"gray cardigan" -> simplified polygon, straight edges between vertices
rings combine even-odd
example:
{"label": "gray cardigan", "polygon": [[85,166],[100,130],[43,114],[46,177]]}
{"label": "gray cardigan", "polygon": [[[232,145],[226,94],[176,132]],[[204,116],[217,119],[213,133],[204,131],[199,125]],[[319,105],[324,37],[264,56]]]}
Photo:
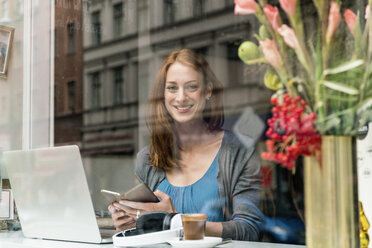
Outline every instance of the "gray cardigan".
{"label": "gray cardigan", "polygon": [[[255,241],[259,239],[260,227],[262,220],[262,216],[258,207],[260,203],[260,166],[258,154],[253,147],[245,147],[231,131],[225,131],[218,158],[219,170],[217,179],[219,184],[220,197],[224,207],[223,210],[224,218],[222,236],[224,238],[229,238],[237,240],[248,240]],[[135,170],[135,174],[154,191],[159,184],[166,176],[165,171],[149,165],[150,161],[148,154],[148,147],[144,147],[138,154]]]}

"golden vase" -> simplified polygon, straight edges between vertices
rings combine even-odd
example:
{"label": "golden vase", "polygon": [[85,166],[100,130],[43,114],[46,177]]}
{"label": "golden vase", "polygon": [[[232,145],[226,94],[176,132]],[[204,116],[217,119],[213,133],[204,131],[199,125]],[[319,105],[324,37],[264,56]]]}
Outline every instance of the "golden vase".
{"label": "golden vase", "polygon": [[359,235],[359,219],[357,177],[356,142],[354,137],[348,136],[322,136],[321,157],[320,165],[315,157],[305,157],[304,181],[305,187],[305,211],[306,233],[306,244],[308,248],[356,248],[360,246]]}

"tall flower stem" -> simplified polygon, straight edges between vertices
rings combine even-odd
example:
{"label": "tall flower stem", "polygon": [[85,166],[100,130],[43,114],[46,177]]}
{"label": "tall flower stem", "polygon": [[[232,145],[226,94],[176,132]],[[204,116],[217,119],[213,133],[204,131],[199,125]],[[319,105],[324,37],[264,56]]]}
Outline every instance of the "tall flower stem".
{"label": "tall flower stem", "polygon": [[328,21],[330,6],[330,0],[324,0],[320,1],[315,1],[323,5],[319,7],[321,11],[320,14],[320,24],[319,22],[321,32],[319,34],[317,45],[317,49],[322,50],[316,53],[322,55],[318,58],[317,65],[319,66],[317,74],[318,76],[315,83],[316,87],[315,92],[315,109],[317,109],[317,113],[319,126],[319,132],[324,135],[325,131],[324,121],[326,114],[327,104],[324,98],[324,87],[322,83],[323,79],[323,71],[328,68],[329,44],[327,41],[327,37]]}
{"label": "tall flower stem", "polygon": [[[317,54],[316,61],[316,66],[315,73],[316,77],[314,97],[314,110],[317,114],[318,126],[318,130],[322,135],[324,132],[324,126],[323,126],[325,115],[325,102],[322,101],[323,97],[323,86],[321,82],[323,75],[323,59],[321,55],[323,53],[321,45],[322,44],[322,40],[323,38],[321,33],[318,33],[316,51],[317,49],[316,56]],[[322,23],[317,24],[322,26]]]}
{"label": "tall flower stem", "polygon": [[[371,7],[370,9],[370,18],[368,18],[367,23],[368,24],[366,24],[368,28],[366,34],[368,31],[368,45],[367,54],[365,62],[365,71],[363,77],[363,81],[360,87],[360,97],[359,101],[362,102],[364,99],[365,88],[368,81],[368,79],[371,73],[370,70],[371,59],[372,53],[372,34],[371,15]],[[372,6],[372,0],[369,0],[369,5]]]}
{"label": "tall flower stem", "polygon": [[[283,40],[274,30],[271,25],[270,22],[267,17],[263,12],[262,10],[262,6],[259,6],[259,7],[257,11],[256,16],[261,23],[265,26],[278,47],[283,63],[284,69],[277,71],[280,76],[281,81],[285,84],[287,91],[289,91],[288,85],[286,84],[288,80],[288,78],[292,78],[292,74],[290,70],[289,64],[287,60],[287,53],[285,50],[285,46]],[[259,3],[264,2],[266,1],[260,1],[261,2]]]}
{"label": "tall flower stem", "polygon": [[308,85],[308,88],[312,89],[314,84],[315,84],[314,72],[315,70],[313,60],[312,60],[307,48],[305,44],[305,40],[306,38],[304,32],[302,18],[299,0],[296,5],[296,9],[295,14],[294,16],[289,16],[290,21],[293,28],[296,34],[298,41],[299,41],[300,49],[299,53],[302,53],[298,56],[302,56],[304,61],[303,65],[307,72],[308,76],[310,80],[310,84],[306,82],[304,83]]}

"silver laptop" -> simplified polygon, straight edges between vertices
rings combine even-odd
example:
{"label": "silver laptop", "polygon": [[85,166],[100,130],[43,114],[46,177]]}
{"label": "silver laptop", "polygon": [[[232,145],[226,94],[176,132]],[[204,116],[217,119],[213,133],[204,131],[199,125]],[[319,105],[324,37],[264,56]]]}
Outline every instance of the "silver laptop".
{"label": "silver laptop", "polygon": [[24,236],[30,238],[37,238],[72,241],[94,243],[107,243],[112,242],[111,235],[113,235],[113,230],[103,232],[99,230],[80,154],[78,146],[62,146],[28,150],[3,152],[4,163],[8,174],[15,200]]}

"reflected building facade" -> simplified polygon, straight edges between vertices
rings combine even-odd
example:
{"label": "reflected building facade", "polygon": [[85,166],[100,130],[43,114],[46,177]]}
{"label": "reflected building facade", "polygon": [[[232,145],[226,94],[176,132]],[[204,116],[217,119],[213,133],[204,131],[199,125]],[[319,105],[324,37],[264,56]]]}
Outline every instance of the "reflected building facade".
{"label": "reflected building facade", "polygon": [[153,82],[166,56],[175,49],[188,48],[193,49],[205,56],[216,75],[223,84],[224,96],[225,128],[230,129],[246,107],[250,106],[260,115],[264,116],[269,112],[270,104],[268,100],[272,92],[265,88],[262,81],[262,67],[245,65],[237,56],[239,46],[243,40],[253,39],[253,30],[258,30],[258,24],[253,16],[234,16],[234,1],[218,0],[190,1],[186,0],[61,0],[61,5],[56,4],[55,117],[55,144],[76,144],[80,146],[88,182],[92,195],[96,210],[107,211],[107,203],[100,193],[102,188],[120,192],[127,190],[135,184],[134,170],[136,154],[140,149],[148,144],[149,136],[145,121],[145,108]]}
{"label": "reflected building facade", "polygon": [[145,105],[153,82],[164,58],[173,50],[183,48],[191,48],[204,55],[209,62],[213,70],[224,85],[224,102],[226,121],[225,127],[229,129],[247,105],[253,107],[257,113],[264,115],[269,111],[269,104],[267,100],[272,93],[264,87],[261,80],[262,74],[258,67],[244,65],[237,56],[238,47],[242,41],[252,38],[252,30],[256,30],[257,21],[251,16],[234,16],[233,1],[217,0],[194,1],[184,0],[139,0],[93,1],[86,1],[84,44],[84,84],[83,151],[87,154],[115,153],[133,155],[149,141],[144,118]]}
{"label": "reflected building facade", "polygon": [[82,0],[67,1],[63,0],[55,0],[55,62],[54,111],[55,119],[54,140],[56,145],[76,144],[80,147],[82,146],[81,142],[82,138],[81,132],[83,112],[83,34],[82,30],[83,24],[83,15]]}

